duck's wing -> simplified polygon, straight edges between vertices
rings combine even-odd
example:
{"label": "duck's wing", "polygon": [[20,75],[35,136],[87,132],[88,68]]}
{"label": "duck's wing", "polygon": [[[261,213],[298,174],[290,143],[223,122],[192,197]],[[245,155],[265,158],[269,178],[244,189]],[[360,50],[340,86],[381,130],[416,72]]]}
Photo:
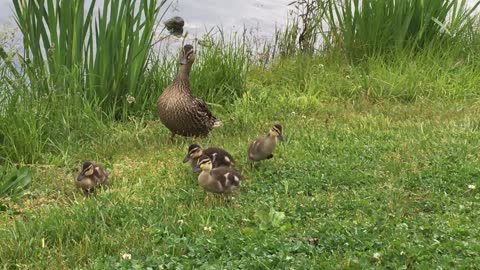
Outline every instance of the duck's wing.
{"label": "duck's wing", "polygon": [[[229,166],[235,163],[234,159],[230,153],[229,153],[225,150],[221,148],[214,147],[210,147],[206,149],[205,148],[204,153],[212,159],[212,163],[219,165],[225,165]],[[214,166],[217,167],[219,166]]]}
{"label": "duck's wing", "polygon": [[222,123],[214,116],[212,114],[207,105],[202,99],[196,97],[195,96],[193,100],[196,110],[200,117],[208,119],[211,124],[212,127],[217,127],[221,126]]}
{"label": "duck's wing", "polygon": [[264,144],[264,140],[261,138],[257,138],[256,140],[251,143],[248,150],[248,154],[249,158],[253,159],[254,157],[260,153],[262,149]]}
{"label": "duck's wing", "polygon": [[228,167],[218,167],[220,168],[216,168],[211,171],[212,177],[213,177],[221,184],[224,189],[229,189],[232,187],[239,186],[242,179],[242,178],[237,172],[232,169]]}

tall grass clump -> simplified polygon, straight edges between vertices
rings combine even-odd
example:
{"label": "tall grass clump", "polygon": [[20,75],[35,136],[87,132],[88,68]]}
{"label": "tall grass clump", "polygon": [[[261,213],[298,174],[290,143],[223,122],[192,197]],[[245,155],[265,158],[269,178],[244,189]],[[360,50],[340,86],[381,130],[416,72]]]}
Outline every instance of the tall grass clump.
{"label": "tall grass clump", "polygon": [[344,1],[328,0],[318,2],[323,12],[325,21],[328,25],[329,30],[322,35],[327,46],[342,48],[351,60],[356,60],[379,54],[383,55],[404,49],[409,49],[416,51],[434,45],[451,45],[465,37],[473,27],[475,11],[479,5],[480,1],[476,1],[473,5],[469,7],[466,0],[406,0],[402,1],[390,0],[348,0]]}
{"label": "tall grass clump", "polygon": [[31,183],[32,179],[32,174],[30,170],[25,166],[17,170],[16,168],[11,168],[7,166],[0,166],[0,211],[7,210],[7,205],[2,202],[2,199],[9,198],[14,199],[18,199],[23,195],[23,191],[27,189]]}
{"label": "tall grass clump", "polygon": [[264,50],[268,57],[268,60],[272,60],[277,56],[284,58],[285,57],[290,57],[298,53],[305,53],[311,55],[313,54],[320,40],[322,29],[321,21],[323,12],[319,7],[317,0],[295,0],[288,5],[292,7],[289,13],[287,21],[284,27],[275,30],[275,33],[273,42],[270,46],[266,46]]}
{"label": "tall grass clump", "polygon": [[[21,58],[22,66],[30,81],[32,94],[39,96],[52,93],[60,88],[64,91],[70,91],[70,95],[80,94],[95,102],[106,113],[117,116],[124,115],[127,105],[126,96],[143,96],[141,92],[148,90],[143,84],[150,53],[158,13],[165,1],[153,0],[105,0],[101,9],[95,15],[94,8],[97,1],[93,0],[86,8],[84,0],[74,1],[63,0],[53,1],[30,1],[14,0],[15,19],[23,35],[24,54]],[[137,103],[143,102],[137,99]]]}
{"label": "tall grass clump", "polygon": [[219,104],[225,105],[232,102],[236,98],[242,95],[245,90],[248,71],[251,63],[252,50],[246,32],[236,33],[227,38],[221,29],[215,33],[209,32],[202,38],[197,47],[197,57],[192,72],[191,79],[192,89],[200,96],[207,100],[211,100]]}
{"label": "tall grass clump", "polygon": [[12,53],[0,47],[0,122],[0,163],[64,162],[65,157],[81,145],[85,147],[91,147],[92,143],[102,138],[108,125],[106,120],[125,118],[129,113],[144,109],[146,102],[143,98],[152,90],[150,84],[152,74],[146,70],[151,58],[151,48],[158,13],[165,1],[155,0],[134,1],[130,0],[106,0],[99,11],[95,13],[96,1],[69,1],[65,0],[49,1],[29,1],[13,0],[15,20],[23,35],[23,50],[19,53]]}

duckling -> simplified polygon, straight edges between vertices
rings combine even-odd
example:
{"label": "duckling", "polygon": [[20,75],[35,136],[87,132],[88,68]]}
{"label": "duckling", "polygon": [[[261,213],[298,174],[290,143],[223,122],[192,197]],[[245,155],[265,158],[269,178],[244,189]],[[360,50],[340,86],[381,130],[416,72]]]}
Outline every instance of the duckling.
{"label": "duckling", "polygon": [[221,126],[222,122],[212,115],[204,101],[192,95],[189,80],[191,69],[195,59],[195,53],[192,45],[188,44],[183,47],[181,53],[180,64],[180,68],[176,77],[173,81],[162,93],[157,102],[157,111],[161,121],[171,132],[171,140],[177,134],[182,136],[191,137],[206,136],[214,128]]}
{"label": "duckling", "polygon": [[196,173],[202,171],[198,165],[198,160],[200,156],[205,155],[211,159],[213,168],[222,167],[220,166],[230,167],[234,164],[234,160],[230,153],[229,153],[223,149],[215,147],[211,147],[204,149],[198,144],[191,144],[188,149],[188,152],[183,161],[183,163],[190,162],[193,172]]}
{"label": "duckling", "polygon": [[282,141],[284,140],[282,133],[282,126],[279,124],[275,124],[268,133],[266,137],[261,138],[257,138],[254,142],[251,143],[248,149],[248,159],[251,161],[259,161],[273,158],[273,152],[276,146],[277,140]]}
{"label": "duckling", "polygon": [[228,167],[223,167],[213,168],[212,161],[208,156],[202,155],[198,160],[198,164],[202,171],[201,172],[198,177],[198,181],[199,185],[209,192],[218,193],[229,193],[233,192],[239,188],[240,182],[243,178],[240,174],[233,169]]}
{"label": "duckling", "polygon": [[89,195],[94,192],[95,188],[98,186],[104,186],[108,185],[108,174],[98,165],[94,164],[89,161],[83,163],[81,172],[79,174],[76,179],[75,184],[77,188],[81,188],[84,191],[85,195]]}

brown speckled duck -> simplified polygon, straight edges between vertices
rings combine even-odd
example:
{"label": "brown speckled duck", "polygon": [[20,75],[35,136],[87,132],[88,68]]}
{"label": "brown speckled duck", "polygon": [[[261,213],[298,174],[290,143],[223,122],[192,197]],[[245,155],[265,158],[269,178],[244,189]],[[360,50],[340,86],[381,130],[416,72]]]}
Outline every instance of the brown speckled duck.
{"label": "brown speckled duck", "polygon": [[231,193],[235,191],[239,188],[242,177],[240,174],[233,169],[228,167],[223,167],[213,168],[211,159],[207,155],[202,155],[198,160],[198,164],[202,171],[201,172],[198,177],[198,182],[200,186],[209,192],[216,193]]}
{"label": "brown speckled duck", "polygon": [[201,172],[200,168],[198,165],[198,160],[202,155],[206,155],[210,158],[212,162],[213,168],[222,167],[220,166],[230,167],[234,164],[234,160],[231,154],[221,148],[215,147],[211,147],[204,149],[198,144],[191,144],[188,149],[188,152],[185,157],[183,163],[190,162],[193,172]]}
{"label": "brown speckled duck", "polygon": [[221,122],[212,115],[204,101],[193,96],[190,88],[189,77],[191,69],[195,59],[195,53],[192,45],[187,44],[182,49],[180,61],[180,68],[176,77],[173,81],[162,93],[157,102],[157,111],[160,117],[161,122],[171,131],[171,139],[177,134],[179,135],[191,137],[206,136],[212,129],[220,126]]}
{"label": "brown speckled duck", "polygon": [[273,152],[276,146],[277,140],[283,141],[284,139],[282,135],[282,126],[279,124],[275,124],[271,129],[266,137],[256,139],[255,141],[251,143],[248,149],[248,159],[251,161],[259,161],[273,158]]}
{"label": "brown speckled duck", "polygon": [[84,191],[85,195],[89,195],[94,192],[96,187],[104,186],[108,185],[108,174],[98,165],[94,164],[89,161],[83,163],[81,171],[77,177],[75,183],[76,187],[81,189]]}

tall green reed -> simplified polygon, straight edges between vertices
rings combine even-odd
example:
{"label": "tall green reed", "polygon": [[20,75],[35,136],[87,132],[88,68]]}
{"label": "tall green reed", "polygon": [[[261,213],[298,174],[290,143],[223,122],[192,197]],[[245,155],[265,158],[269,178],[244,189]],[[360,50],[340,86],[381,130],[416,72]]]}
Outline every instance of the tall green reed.
{"label": "tall green reed", "polygon": [[[80,94],[100,105],[104,112],[117,117],[125,116],[127,103],[126,98],[127,94],[136,96],[147,90],[142,83],[151,51],[152,40],[155,33],[155,27],[160,8],[164,5],[165,0],[143,0],[139,1],[127,0],[105,0],[102,8],[95,17],[94,10],[96,0],[92,0],[85,10],[85,0],[71,1],[67,0],[47,1],[43,0],[35,1],[14,0],[15,19],[23,35],[24,54],[21,58],[21,62],[31,84],[31,90],[34,95],[50,94],[60,88],[69,91],[70,95]],[[64,74],[78,73],[79,77],[73,81],[65,80]]]}
{"label": "tall green reed", "polygon": [[319,19],[324,19],[328,25],[328,32],[323,32],[323,39],[328,47],[335,47],[343,49],[350,59],[355,60],[379,54],[385,54],[404,49],[416,51],[434,45],[450,45],[458,41],[472,29],[476,10],[479,5],[480,1],[476,1],[470,8],[466,0],[406,0],[402,1],[388,0],[384,1],[374,0],[349,0],[340,2],[335,0],[319,1],[318,2],[324,12],[324,17]]}
{"label": "tall green reed", "polygon": [[[123,116],[127,113],[126,109],[129,105],[128,96],[137,97],[149,90],[143,83],[145,78],[146,68],[150,58],[152,42],[159,8],[156,0],[144,0],[140,1],[126,0],[106,0],[102,10],[98,14],[98,19],[91,28],[86,54],[87,64],[86,63],[87,84],[90,98],[98,98],[104,106],[118,113],[118,107],[123,109]],[[162,0],[160,7],[166,2]],[[136,102],[143,103],[139,98]]]}

